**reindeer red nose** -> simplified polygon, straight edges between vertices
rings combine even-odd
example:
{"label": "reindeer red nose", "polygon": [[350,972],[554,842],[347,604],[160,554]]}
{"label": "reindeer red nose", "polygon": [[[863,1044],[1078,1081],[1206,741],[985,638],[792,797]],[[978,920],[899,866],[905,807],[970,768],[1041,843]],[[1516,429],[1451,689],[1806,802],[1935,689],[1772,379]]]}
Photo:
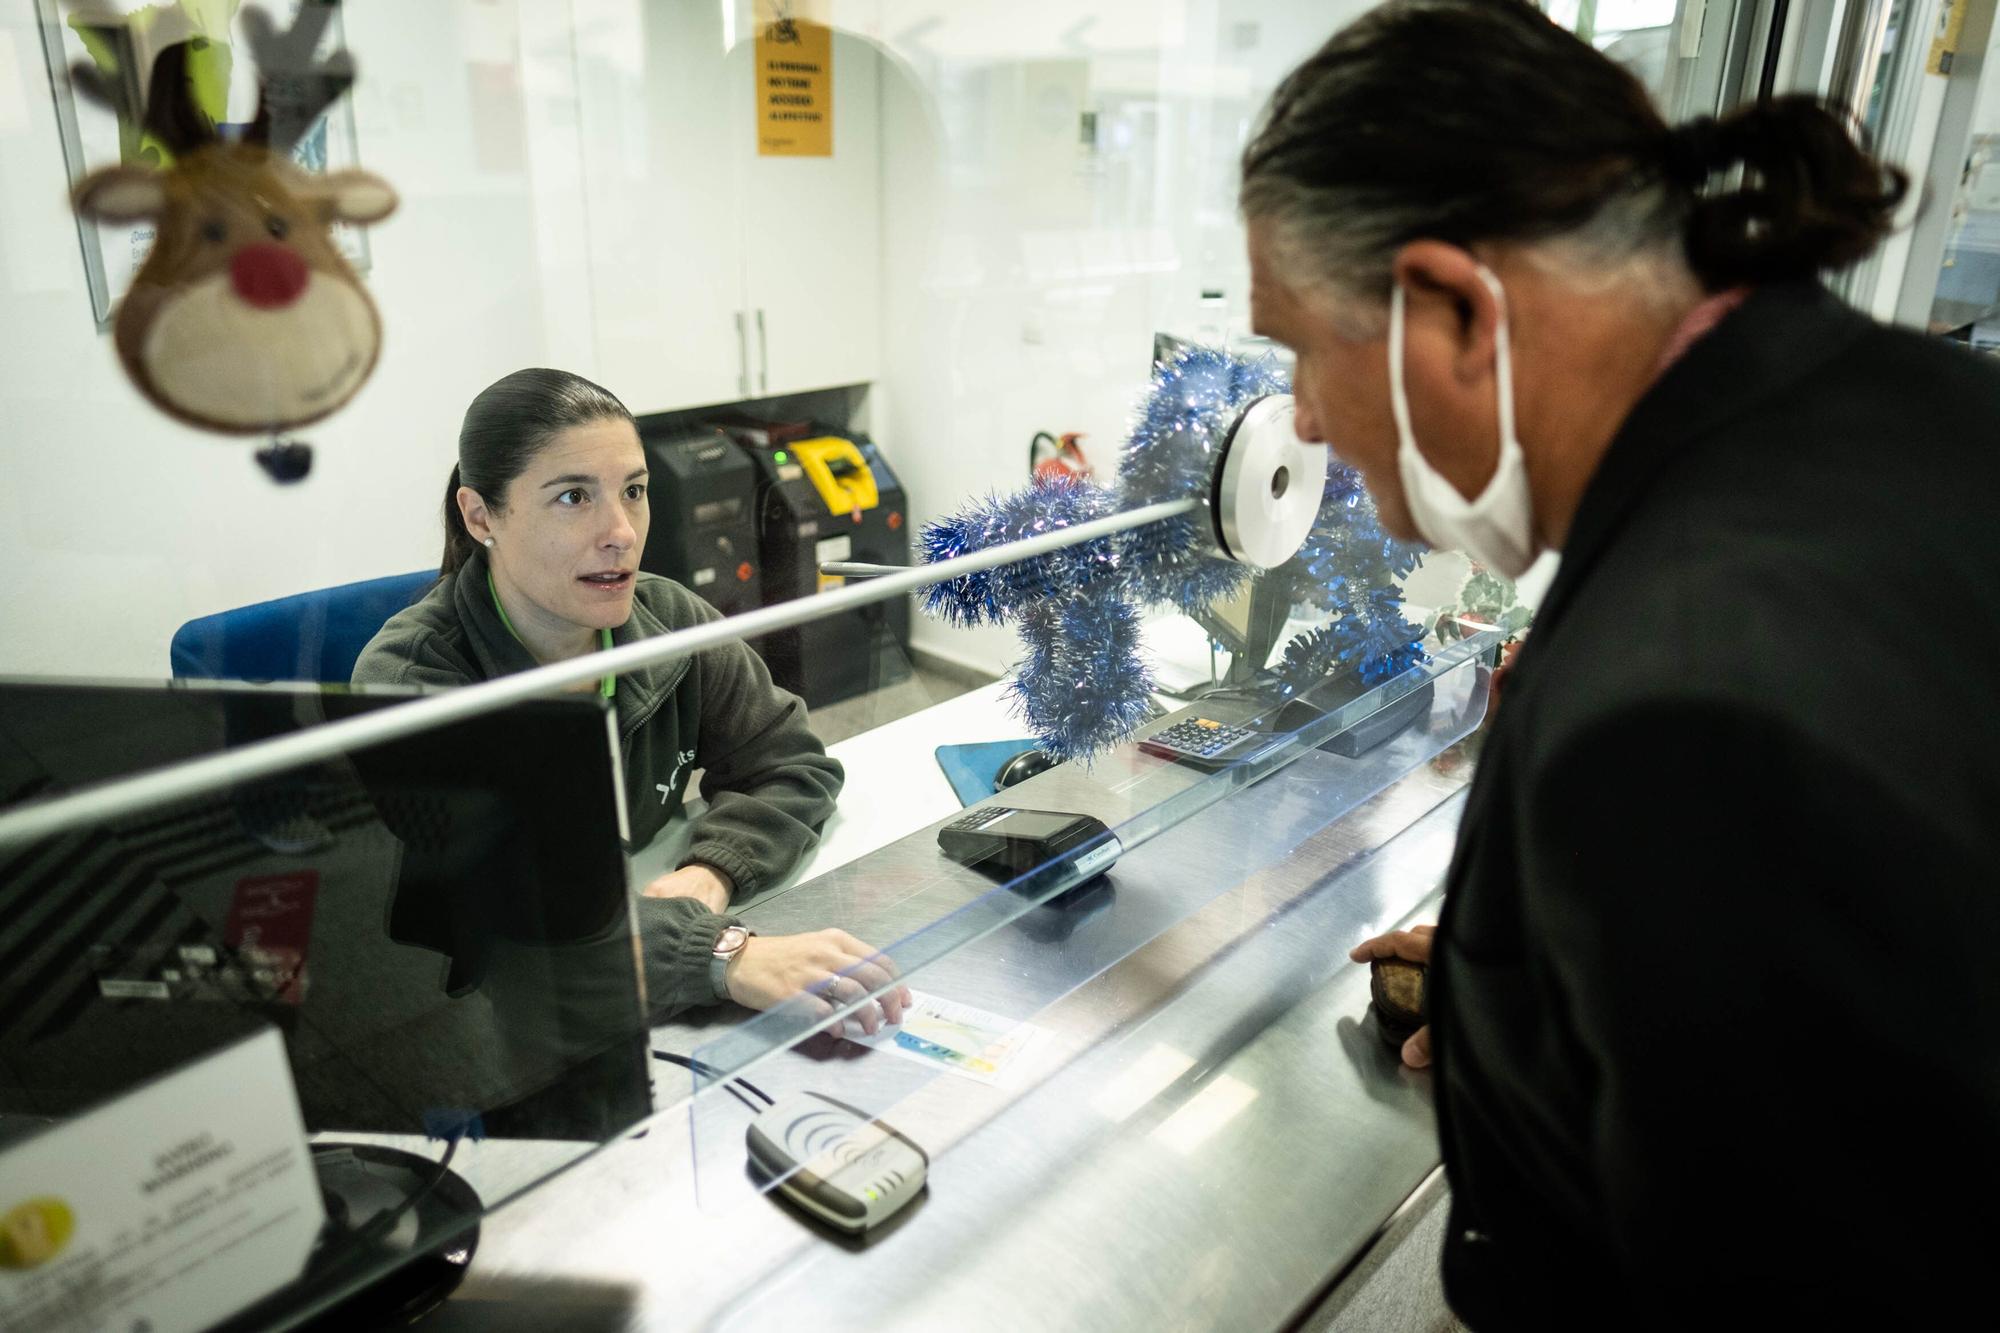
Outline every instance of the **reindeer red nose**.
{"label": "reindeer red nose", "polygon": [[293,249],[277,244],[264,242],[247,245],[238,250],[231,260],[231,277],[236,293],[247,304],[262,309],[274,309],[288,305],[300,295],[309,280],[309,271],[304,261]]}

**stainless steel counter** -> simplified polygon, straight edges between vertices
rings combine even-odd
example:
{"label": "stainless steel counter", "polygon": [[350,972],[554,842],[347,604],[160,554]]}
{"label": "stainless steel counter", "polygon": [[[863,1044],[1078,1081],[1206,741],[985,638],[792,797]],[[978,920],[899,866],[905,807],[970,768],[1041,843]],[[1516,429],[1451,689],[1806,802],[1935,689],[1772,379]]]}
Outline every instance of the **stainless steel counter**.
{"label": "stainless steel counter", "polygon": [[[1356,939],[1427,911],[1449,856],[1465,775],[1424,764],[1341,820],[1311,822],[1333,756],[1314,755],[1163,832],[1119,866],[1110,900],[1074,923],[1030,914],[937,959],[915,984],[1031,1020],[1051,1032],[1036,1069],[1020,1086],[992,1088],[821,1041],[764,1057],[753,1077],[770,1090],[810,1085],[884,1113],[933,1154],[929,1192],[865,1245],[834,1239],[755,1194],[742,1170],[745,1110],[713,1087],[655,1122],[645,1137],[618,1143],[488,1218],[467,1283],[431,1324],[438,1329],[762,1327],[1053,1328],[1278,1328],[1316,1299],[1437,1163],[1427,1076],[1406,1071],[1363,1021],[1368,974],[1344,959]],[[887,931],[904,912],[929,913],[947,891],[974,894],[949,871],[869,872],[870,857],[845,877],[773,895],[750,912],[767,931],[871,920]],[[660,1030],[663,1045],[730,1052],[728,1032],[717,1020]]]}

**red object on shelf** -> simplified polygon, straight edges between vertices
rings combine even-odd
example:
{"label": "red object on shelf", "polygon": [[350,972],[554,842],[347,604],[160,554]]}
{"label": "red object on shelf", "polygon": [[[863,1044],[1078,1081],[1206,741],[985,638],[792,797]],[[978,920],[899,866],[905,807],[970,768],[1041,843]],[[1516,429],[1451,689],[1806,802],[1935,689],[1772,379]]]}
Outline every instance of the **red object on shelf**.
{"label": "red object on shelf", "polygon": [[[1038,482],[1058,482],[1079,483],[1094,480],[1094,472],[1078,444],[1084,434],[1080,432],[1066,432],[1056,439],[1043,432],[1036,435],[1036,444],[1031,450],[1031,456],[1037,456],[1031,467],[1031,477]],[[1045,452],[1039,443],[1045,439],[1051,447]]]}
{"label": "red object on shelf", "polygon": [[317,870],[302,870],[284,874],[247,877],[236,884],[225,928],[225,944],[266,981],[278,1002],[298,1006],[304,999],[308,950],[319,878]]}
{"label": "red object on shelf", "polygon": [[740,582],[748,582],[753,576],[755,568],[748,562],[743,562],[737,567],[736,576]]}

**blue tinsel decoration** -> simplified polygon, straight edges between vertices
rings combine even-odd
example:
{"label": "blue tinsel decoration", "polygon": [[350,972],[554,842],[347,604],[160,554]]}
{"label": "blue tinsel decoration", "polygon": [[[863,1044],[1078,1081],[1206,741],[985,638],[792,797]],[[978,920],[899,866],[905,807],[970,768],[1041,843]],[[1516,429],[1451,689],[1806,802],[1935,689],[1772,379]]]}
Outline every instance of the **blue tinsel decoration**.
{"label": "blue tinsel decoration", "polygon": [[1402,617],[1394,589],[1369,591],[1367,610],[1351,613],[1294,639],[1286,648],[1278,671],[1285,683],[1295,689],[1304,689],[1327,676],[1354,669],[1364,685],[1376,685],[1427,659],[1416,627]]}
{"label": "blue tinsel decoration", "polygon": [[1139,410],[1120,456],[1118,490],[1122,509],[1191,495],[1206,497],[1216,457],[1239,410],[1254,398],[1289,392],[1289,380],[1270,356],[1251,361],[1208,346],[1189,346],[1177,351],[1169,362],[1155,367],[1151,387]]}
{"label": "blue tinsel decoration", "polygon": [[[1241,589],[1249,571],[1215,552],[1208,515],[1202,512],[930,587],[924,610],[957,626],[1018,621],[1026,652],[1010,689],[1018,712],[1057,759],[1085,758],[1120,741],[1147,718],[1153,677],[1139,653],[1139,606],[1161,603],[1194,612]],[[926,564],[1158,501],[1208,496],[1216,456],[1237,413],[1254,397],[1289,392],[1288,379],[1269,356],[1252,362],[1209,347],[1189,347],[1158,368],[1121,453],[1116,491],[1060,479],[1039,481],[1011,497],[988,497],[924,528],[920,542]],[[1330,472],[1320,513],[1296,560],[1268,576],[1289,579],[1293,597],[1334,613],[1335,621],[1288,644],[1278,678],[1298,689],[1336,670],[1357,669],[1364,684],[1378,683],[1425,659],[1418,629],[1403,617],[1395,581],[1413,569],[1419,550],[1384,535],[1356,472],[1336,462]]]}
{"label": "blue tinsel decoration", "polygon": [[1028,651],[1009,690],[1020,713],[1050,755],[1059,760],[1085,758],[1120,741],[1148,717],[1153,678],[1139,653],[1139,615],[1134,605],[1115,597],[1077,595],[1022,611],[1020,618]]}
{"label": "blue tinsel decoration", "polygon": [[1382,529],[1357,471],[1337,461],[1332,462],[1316,522],[1295,558],[1298,574],[1297,584],[1299,596],[1326,610],[1343,610],[1349,603],[1349,581],[1358,580],[1368,587],[1403,578],[1414,569],[1423,548],[1392,539]]}
{"label": "blue tinsel decoration", "polygon": [[1121,555],[1131,593],[1142,604],[1170,604],[1182,612],[1192,612],[1234,594],[1250,576],[1247,567],[1213,555],[1213,544],[1205,529],[1206,517],[1183,516],[1151,524],[1122,534]]}
{"label": "blue tinsel decoration", "polygon": [[[1021,561],[932,585],[925,595],[925,611],[959,627],[1004,622],[1012,613],[1035,603],[1077,591],[1093,583],[1116,581],[1120,562],[1116,542],[1106,537],[1066,549],[1054,555]],[[924,563],[933,563],[1103,517],[1115,511],[1111,494],[1102,488],[1064,480],[1038,480],[1021,493],[1005,498],[989,496],[953,516],[925,525],[920,540]]]}
{"label": "blue tinsel decoration", "polygon": [[[1155,367],[1152,382],[1121,451],[1118,490],[1120,509],[1191,496],[1207,499],[1218,454],[1239,411],[1255,398],[1290,392],[1287,378],[1269,355],[1253,362],[1207,346],[1188,346],[1177,351],[1168,362]],[[1126,536],[1133,593],[1143,604],[1166,603],[1188,613],[1236,593],[1247,577],[1246,568],[1215,553],[1208,514],[1151,525]]]}
{"label": "blue tinsel decoration", "polygon": [[1383,531],[1358,471],[1336,460],[1331,465],[1316,523],[1291,565],[1295,596],[1336,615],[1328,625],[1299,636],[1287,647],[1278,671],[1283,682],[1300,690],[1331,673],[1354,669],[1366,685],[1378,684],[1425,660],[1421,630],[1402,615],[1398,582],[1415,568],[1422,548],[1393,539]]}

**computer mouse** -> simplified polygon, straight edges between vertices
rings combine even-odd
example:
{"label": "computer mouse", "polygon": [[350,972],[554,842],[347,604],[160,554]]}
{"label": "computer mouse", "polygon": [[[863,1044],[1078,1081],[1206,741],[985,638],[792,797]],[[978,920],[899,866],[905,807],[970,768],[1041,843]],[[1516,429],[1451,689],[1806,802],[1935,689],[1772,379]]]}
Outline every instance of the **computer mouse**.
{"label": "computer mouse", "polygon": [[994,779],[994,785],[996,792],[1011,787],[1055,766],[1056,761],[1043,750],[1031,749],[1012,756],[999,769]]}

